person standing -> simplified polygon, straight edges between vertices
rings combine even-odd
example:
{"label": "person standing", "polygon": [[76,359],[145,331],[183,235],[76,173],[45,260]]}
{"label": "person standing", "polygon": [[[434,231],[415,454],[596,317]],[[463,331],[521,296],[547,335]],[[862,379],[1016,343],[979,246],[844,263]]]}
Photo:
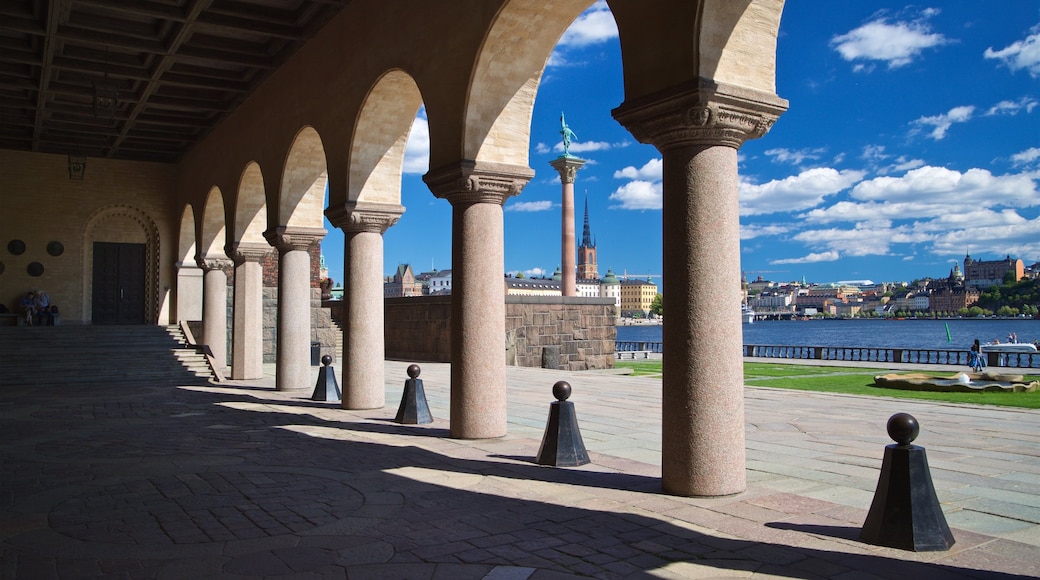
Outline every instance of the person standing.
{"label": "person standing", "polygon": [[985,366],[985,362],[981,351],[981,347],[979,339],[975,339],[970,349],[969,359],[969,363],[974,372],[980,372]]}

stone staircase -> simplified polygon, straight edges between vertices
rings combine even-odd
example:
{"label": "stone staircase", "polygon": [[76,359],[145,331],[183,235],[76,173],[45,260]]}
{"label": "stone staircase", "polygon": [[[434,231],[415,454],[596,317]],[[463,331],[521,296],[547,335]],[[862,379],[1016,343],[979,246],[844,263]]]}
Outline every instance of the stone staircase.
{"label": "stone staircase", "polygon": [[189,385],[207,384],[213,375],[205,356],[186,344],[184,335],[178,326],[126,325],[63,325],[38,327],[0,327],[0,386],[11,385],[113,383],[137,382],[150,384]]}

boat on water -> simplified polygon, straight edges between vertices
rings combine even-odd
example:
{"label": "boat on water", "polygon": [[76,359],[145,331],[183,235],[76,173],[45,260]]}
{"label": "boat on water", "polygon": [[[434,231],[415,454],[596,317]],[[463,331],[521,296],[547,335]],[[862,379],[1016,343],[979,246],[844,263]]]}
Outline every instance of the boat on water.
{"label": "boat on water", "polygon": [[1036,345],[1029,343],[990,343],[980,345],[982,352],[987,353],[991,352],[996,353],[1014,353],[1023,354],[1038,353]]}
{"label": "boat on water", "polygon": [[749,324],[754,322],[755,315],[756,315],[754,310],[746,304],[742,304],[742,323]]}

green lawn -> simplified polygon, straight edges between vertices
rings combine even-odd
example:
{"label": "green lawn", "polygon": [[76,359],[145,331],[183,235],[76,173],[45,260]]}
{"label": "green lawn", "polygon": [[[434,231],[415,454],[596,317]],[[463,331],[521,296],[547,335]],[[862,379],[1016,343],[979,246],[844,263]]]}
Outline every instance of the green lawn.
{"label": "green lawn", "polygon": [[[955,393],[909,391],[876,387],[873,380],[876,374],[889,374],[890,370],[849,367],[825,367],[806,365],[755,363],[744,363],[745,385],[754,386],[825,392],[948,402],[1003,406],[1034,409],[1040,408],[1040,391],[1032,393],[999,393],[993,392]],[[643,361],[616,361],[617,368],[631,368],[634,376],[662,377],[662,362],[658,360]],[[1026,380],[1040,380],[1037,375],[1027,375]],[[937,372],[935,376],[948,376],[948,373]]]}

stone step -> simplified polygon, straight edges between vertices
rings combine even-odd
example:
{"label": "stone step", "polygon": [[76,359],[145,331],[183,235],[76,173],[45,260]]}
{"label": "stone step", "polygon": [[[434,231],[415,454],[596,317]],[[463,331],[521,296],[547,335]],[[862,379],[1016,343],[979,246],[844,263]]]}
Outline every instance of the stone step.
{"label": "stone step", "polygon": [[205,356],[188,346],[180,329],[175,326],[166,327],[139,325],[117,326],[67,325],[50,327],[0,327],[0,352],[6,353],[0,368],[0,385],[21,384],[143,382],[163,384],[206,384],[213,375]]}

